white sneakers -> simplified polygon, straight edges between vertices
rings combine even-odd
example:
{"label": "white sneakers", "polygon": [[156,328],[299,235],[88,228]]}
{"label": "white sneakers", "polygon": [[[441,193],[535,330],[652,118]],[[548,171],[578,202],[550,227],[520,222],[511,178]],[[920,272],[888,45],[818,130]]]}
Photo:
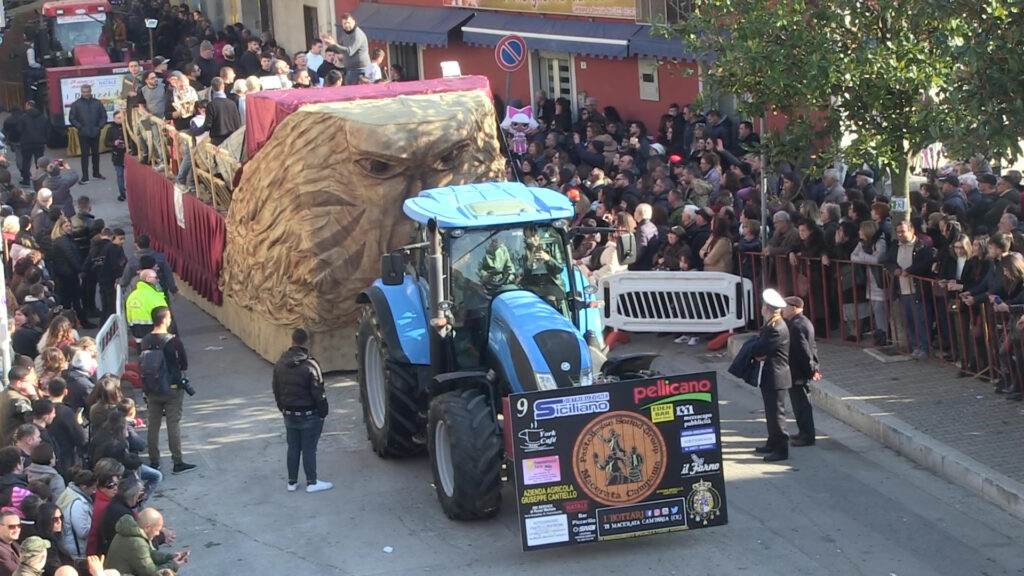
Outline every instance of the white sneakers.
{"label": "white sneakers", "polygon": [[298,484],[296,483],[288,483],[287,486],[287,490],[290,492],[294,492],[297,490]]}
{"label": "white sneakers", "polygon": [[321,480],[319,480],[312,484],[308,485],[306,489],[307,493],[311,493],[316,492],[329,490],[333,488],[333,484],[329,482]]}

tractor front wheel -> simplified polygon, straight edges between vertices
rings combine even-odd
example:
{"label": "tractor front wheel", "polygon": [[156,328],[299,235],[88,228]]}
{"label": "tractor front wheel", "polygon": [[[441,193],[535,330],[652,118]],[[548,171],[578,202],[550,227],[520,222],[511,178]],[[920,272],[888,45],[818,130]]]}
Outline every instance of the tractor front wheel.
{"label": "tractor front wheel", "polygon": [[448,517],[457,520],[471,520],[488,518],[496,514],[500,507],[501,471],[503,449],[496,422],[494,410],[487,396],[478,389],[466,389],[446,393],[433,399],[428,412],[428,445],[431,455],[435,487],[443,510]]}
{"label": "tractor front wheel", "polygon": [[416,376],[411,366],[391,360],[387,344],[382,335],[378,319],[372,308],[366,307],[361,319],[357,336],[358,364],[358,379],[364,420],[368,436],[374,451],[381,457],[406,457],[422,453],[423,449],[416,385]]}

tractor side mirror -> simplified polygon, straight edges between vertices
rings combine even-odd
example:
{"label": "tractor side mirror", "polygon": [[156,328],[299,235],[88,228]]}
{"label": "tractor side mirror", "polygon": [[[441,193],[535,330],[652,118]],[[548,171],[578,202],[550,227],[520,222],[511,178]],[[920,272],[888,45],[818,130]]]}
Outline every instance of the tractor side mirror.
{"label": "tractor side mirror", "polygon": [[618,237],[616,244],[619,263],[622,265],[629,265],[634,263],[637,258],[637,245],[635,235],[631,233],[624,233]]}
{"label": "tractor side mirror", "polygon": [[383,284],[387,286],[391,286],[402,285],[405,273],[405,264],[404,255],[397,253],[388,253],[381,256],[381,279]]}

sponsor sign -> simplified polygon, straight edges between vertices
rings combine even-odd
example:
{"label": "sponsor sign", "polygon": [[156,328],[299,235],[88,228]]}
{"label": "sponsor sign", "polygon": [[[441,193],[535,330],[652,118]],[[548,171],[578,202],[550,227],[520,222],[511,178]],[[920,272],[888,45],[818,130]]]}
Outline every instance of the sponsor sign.
{"label": "sponsor sign", "polygon": [[113,122],[113,113],[119,109],[119,101],[122,97],[124,75],[120,74],[108,74],[108,75],[74,77],[60,78],[60,89],[65,125],[70,126],[69,115],[71,106],[81,95],[81,86],[90,85],[92,89],[92,96],[100,101],[105,107],[107,114],[107,122]]}
{"label": "sponsor sign", "polygon": [[443,0],[443,6],[469,8],[476,10],[493,10],[582,16],[612,18],[618,18],[636,20],[636,4],[634,0]]}
{"label": "sponsor sign", "polygon": [[517,408],[510,415],[516,478],[517,501],[524,550],[593,542],[722,525],[727,522],[719,420],[716,373],[699,373],[572,389],[560,389],[512,395],[509,403]]}

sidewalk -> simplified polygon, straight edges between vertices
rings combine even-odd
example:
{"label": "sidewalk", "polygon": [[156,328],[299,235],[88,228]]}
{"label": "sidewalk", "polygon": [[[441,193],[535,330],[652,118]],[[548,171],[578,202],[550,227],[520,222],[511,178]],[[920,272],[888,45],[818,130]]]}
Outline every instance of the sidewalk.
{"label": "sidewalk", "polygon": [[[818,341],[823,379],[813,387],[812,401],[815,406],[948,481],[965,487],[1019,518],[1024,518],[1024,459],[1019,450],[1024,434],[1024,404],[1005,400],[1004,396],[994,394],[992,385],[972,378],[957,378],[957,372],[937,361],[879,361],[859,347]],[[729,357],[708,352],[705,341],[694,347],[672,343],[672,338],[633,334],[632,342],[617,349],[620,353],[649,351],[668,356],[683,354],[697,356],[711,369],[717,370],[722,378],[733,378],[727,374]]]}

